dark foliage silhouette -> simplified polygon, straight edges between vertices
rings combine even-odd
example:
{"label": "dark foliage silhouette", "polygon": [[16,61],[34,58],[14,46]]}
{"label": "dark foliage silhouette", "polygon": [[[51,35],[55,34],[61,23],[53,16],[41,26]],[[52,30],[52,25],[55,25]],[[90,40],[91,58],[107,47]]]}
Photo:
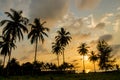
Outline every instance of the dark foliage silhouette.
{"label": "dark foliage silhouette", "polygon": [[[12,42],[16,41],[17,37],[20,41],[21,37],[23,40],[23,33],[21,32],[28,32],[27,27],[26,29],[27,22],[28,24],[28,19],[27,18],[22,16],[22,11],[17,11],[13,9],[10,9],[11,13],[9,12],[5,12],[5,14],[10,18],[6,20],[2,20],[0,23],[0,25],[4,27],[2,32],[3,36],[8,37],[9,37]],[[9,57],[9,61],[10,61],[11,53],[12,49],[10,49]]]}
{"label": "dark foliage silhouette", "polygon": [[74,69],[74,66],[72,64],[68,63],[64,62],[66,63],[60,65],[59,68],[61,70],[70,70]]}
{"label": "dark foliage silhouette", "polygon": [[2,75],[3,71],[2,59],[1,61],[0,59],[0,75]]}
{"label": "dark foliage silhouette", "polygon": [[70,32],[68,32],[63,28],[62,28],[56,32],[59,34],[55,37],[55,39],[57,44],[61,44],[60,45],[63,49],[62,48],[63,52],[62,50],[63,59],[63,63],[65,63],[65,58],[64,49],[66,46],[67,45],[68,45],[72,38]]}
{"label": "dark foliage silhouette", "polygon": [[6,67],[8,73],[9,71],[9,75],[19,75],[21,73],[21,69],[18,61],[14,58],[12,58],[10,62],[9,61]]}
{"label": "dark foliage silhouette", "polygon": [[81,43],[79,47],[78,46],[78,50],[77,50],[80,55],[83,55],[83,74],[85,72],[85,68],[84,57],[88,52],[88,48],[89,48],[86,43]]}
{"label": "dark foliage silhouette", "polygon": [[43,44],[44,40],[44,36],[48,37],[47,33],[49,30],[49,29],[43,26],[46,22],[45,21],[41,23],[40,19],[36,18],[35,17],[34,24],[30,24],[31,28],[31,30],[28,35],[28,39],[32,40],[31,41],[31,44],[35,43],[36,44],[35,51],[34,63],[37,59],[36,60],[37,52],[38,41],[41,41]]}
{"label": "dark foliage silhouette", "polygon": [[31,75],[33,72],[33,67],[32,63],[28,62],[25,63],[24,62],[21,66],[23,76],[24,75]]}
{"label": "dark foliage silhouette", "polygon": [[98,57],[99,55],[99,65],[100,69],[105,70],[113,69],[114,64],[113,63],[115,62],[115,58],[113,58],[113,56],[111,54],[112,50],[111,46],[107,44],[107,41],[106,43],[103,39],[102,41],[99,41],[97,45],[97,48],[99,52]]}
{"label": "dark foliage silhouette", "polygon": [[89,60],[93,62],[94,66],[94,72],[96,72],[95,63],[98,59],[97,53],[96,55],[94,51],[91,51],[91,53],[89,59]]}
{"label": "dark foliage silhouette", "polygon": [[16,46],[15,45],[11,39],[10,40],[9,36],[3,37],[5,36],[0,36],[1,40],[0,38],[1,42],[0,40],[0,45],[1,53],[0,51],[1,55],[4,55],[3,66],[4,68],[5,63],[5,59],[7,55],[10,55],[12,47],[14,50]]}
{"label": "dark foliage silhouette", "polygon": [[62,53],[63,49],[60,45],[60,44],[56,42],[57,43],[52,43],[52,52],[56,54],[57,55],[58,67],[59,65],[59,55]]}

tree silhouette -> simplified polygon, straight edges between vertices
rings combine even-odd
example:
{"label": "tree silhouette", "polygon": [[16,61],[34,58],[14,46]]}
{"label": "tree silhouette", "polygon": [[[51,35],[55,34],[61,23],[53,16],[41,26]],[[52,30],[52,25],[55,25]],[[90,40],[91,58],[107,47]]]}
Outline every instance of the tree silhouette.
{"label": "tree silhouette", "polygon": [[59,45],[61,44],[55,43],[51,43],[53,44],[52,47],[52,52],[56,54],[57,55],[58,67],[59,65],[59,56],[61,52],[62,54],[63,48]]}
{"label": "tree silhouette", "polygon": [[78,48],[78,50],[77,50],[80,55],[83,55],[83,74],[85,72],[85,68],[84,57],[88,52],[88,48],[89,48],[86,43],[83,43],[81,44],[80,45]]}
{"label": "tree silhouette", "polygon": [[95,51],[91,51],[91,53],[89,59],[89,60],[93,62],[94,66],[94,72],[96,72],[95,63],[98,59],[98,56],[93,52]]}
{"label": "tree silhouette", "polygon": [[9,40],[11,39],[7,36],[8,37],[0,36],[1,39],[0,44],[1,51],[1,55],[4,55],[3,66],[4,68],[5,63],[5,59],[8,54],[9,56],[11,52],[10,52],[13,47],[14,50],[16,46],[15,45],[12,41],[13,40]]}
{"label": "tree silhouette", "polygon": [[21,72],[19,62],[14,58],[13,57],[9,63],[8,63],[6,67],[8,70],[9,71],[9,75],[19,75]]}
{"label": "tree silhouette", "polygon": [[[11,9],[10,8],[11,13],[9,12],[5,12],[5,14],[11,19],[6,20],[2,20],[0,23],[1,26],[4,26],[2,34],[4,35],[2,36],[9,37],[12,42],[16,41],[14,42],[16,42],[17,37],[20,41],[21,37],[23,40],[23,33],[21,32],[28,32],[27,27],[26,29],[27,22],[28,24],[28,19],[22,16],[22,11],[18,11]],[[10,61],[11,54],[11,50],[13,49],[10,49],[9,57],[9,61],[8,62]]]}
{"label": "tree silhouette", "polygon": [[71,64],[69,63],[64,62],[66,63],[60,65],[59,67],[62,71],[62,69],[65,70],[71,70],[75,67]]}
{"label": "tree silhouette", "polygon": [[[59,43],[62,48],[63,48],[67,47],[65,46],[68,45],[72,38],[71,37],[70,32],[68,32],[63,28],[62,28],[56,32],[59,34],[55,37],[55,39],[58,45]],[[63,58],[63,63],[65,63],[65,60],[64,49],[62,49],[63,51],[62,50]]]}
{"label": "tree silhouette", "polygon": [[31,28],[31,30],[28,35],[28,39],[31,39],[31,44],[35,43],[36,45],[35,49],[35,53],[34,62],[36,61],[37,51],[37,49],[38,41],[42,41],[43,44],[44,40],[44,36],[47,36],[48,37],[47,33],[45,32],[50,30],[42,25],[44,25],[45,22],[46,24],[45,20],[42,24],[40,20],[41,19],[35,18],[34,23],[35,24],[30,24]]}
{"label": "tree silhouette", "polygon": [[47,72],[48,71],[53,70],[57,70],[57,66],[55,64],[51,63],[48,63],[44,64],[44,66]]}
{"label": "tree silhouette", "polygon": [[33,64],[29,62],[25,62],[27,63],[23,63],[21,66],[23,76],[24,75],[29,75],[33,73]]}
{"label": "tree silhouette", "polygon": [[114,65],[112,64],[115,62],[115,58],[113,58],[113,56],[111,54],[112,50],[111,46],[108,45],[107,42],[106,43],[103,39],[102,41],[99,41],[97,45],[97,48],[99,52],[98,57],[99,55],[99,65],[100,69],[105,70],[105,71],[113,68]]}
{"label": "tree silhouette", "polygon": [[1,76],[3,72],[3,68],[2,61],[0,58],[0,74]]}
{"label": "tree silhouette", "polygon": [[36,61],[34,62],[33,63],[34,68],[33,66],[34,71],[33,69],[34,72],[33,73],[37,75],[38,75],[41,70],[41,68],[43,65],[43,63],[41,62]]}

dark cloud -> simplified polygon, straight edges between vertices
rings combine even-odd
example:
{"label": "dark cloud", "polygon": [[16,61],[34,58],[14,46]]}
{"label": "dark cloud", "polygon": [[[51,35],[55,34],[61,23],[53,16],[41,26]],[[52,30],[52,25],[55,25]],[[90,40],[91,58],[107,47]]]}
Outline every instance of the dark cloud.
{"label": "dark cloud", "polygon": [[24,56],[20,58],[20,62],[22,60],[23,61],[29,59],[28,56]]}
{"label": "dark cloud", "polygon": [[99,23],[94,27],[98,29],[103,29],[106,25],[106,24],[102,22],[103,23]]}
{"label": "dark cloud", "polygon": [[74,60],[71,62],[77,62],[79,60]]}
{"label": "dark cloud", "polygon": [[[120,57],[120,53],[119,55],[120,49],[120,44],[116,44],[118,45],[111,45],[113,50],[113,52],[112,52],[114,56],[119,57]],[[116,56],[116,54],[117,54],[117,55]]]}
{"label": "dark cloud", "polygon": [[[43,53],[47,53],[48,52],[46,48],[44,47],[46,46],[41,45],[43,46],[38,46],[37,51],[38,52]],[[34,48],[27,53],[34,53],[35,52],[35,48]]]}
{"label": "dark cloud", "polygon": [[100,35],[99,40],[102,40],[109,41],[113,39],[113,36],[111,34],[107,34],[102,36],[101,37]]}
{"label": "dark cloud", "polygon": [[76,0],[76,4],[79,10],[80,9],[88,9],[95,8],[98,4],[100,0]]}
{"label": "dark cloud", "polygon": [[63,15],[67,12],[68,8],[68,6],[69,0],[31,0],[30,9],[30,17],[33,18],[37,17],[45,19],[49,22],[50,21],[54,21],[59,19],[63,17]]}

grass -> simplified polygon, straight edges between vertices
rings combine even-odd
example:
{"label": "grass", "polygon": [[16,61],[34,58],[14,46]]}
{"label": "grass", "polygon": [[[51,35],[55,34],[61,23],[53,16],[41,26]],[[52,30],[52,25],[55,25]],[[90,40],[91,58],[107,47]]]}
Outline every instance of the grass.
{"label": "grass", "polygon": [[94,73],[80,74],[49,74],[37,76],[11,76],[7,78],[3,77],[0,77],[0,80],[120,80],[120,73],[118,72],[111,72],[109,73]]}

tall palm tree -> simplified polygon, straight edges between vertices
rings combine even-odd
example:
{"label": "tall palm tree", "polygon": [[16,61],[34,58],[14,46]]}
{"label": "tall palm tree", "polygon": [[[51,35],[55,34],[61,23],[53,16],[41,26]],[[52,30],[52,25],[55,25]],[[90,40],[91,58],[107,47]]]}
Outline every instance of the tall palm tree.
{"label": "tall palm tree", "polygon": [[53,43],[51,44],[53,44],[52,47],[52,52],[56,54],[57,55],[58,67],[59,65],[59,54],[62,53],[63,48],[59,45],[61,44]]}
{"label": "tall palm tree", "polygon": [[[57,43],[60,44],[61,47],[65,48],[66,46],[67,45],[68,45],[72,38],[70,34],[70,32],[68,32],[63,28],[62,28],[56,32],[59,34],[55,37]],[[64,48],[62,52],[63,56],[63,65],[65,63],[65,59]]]}
{"label": "tall palm tree", "polygon": [[44,40],[44,36],[48,37],[47,33],[45,33],[49,31],[49,29],[43,26],[45,24],[43,23],[47,23],[45,21],[41,23],[40,19],[36,18],[35,17],[34,24],[30,24],[31,28],[31,30],[28,35],[28,39],[31,39],[31,44],[35,43],[36,45],[35,49],[35,53],[34,62],[36,61],[37,51],[38,41],[41,41],[43,44]]}
{"label": "tall palm tree", "polygon": [[91,53],[89,59],[89,60],[93,62],[94,66],[94,72],[96,72],[95,63],[98,59],[98,58],[94,51],[91,51]]}
{"label": "tall palm tree", "polygon": [[10,52],[12,48],[15,49],[15,44],[11,41],[9,37],[0,36],[1,40],[0,43],[1,55],[4,55],[3,68],[5,64],[5,60],[6,56],[10,54],[12,52]]}
{"label": "tall palm tree", "polygon": [[[11,19],[6,20],[2,20],[0,23],[1,26],[4,26],[3,30],[2,34],[3,32],[3,35],[7,37],[8,36],[10,36],[10,38],[12,41],[13,43],[15,41],[16,42],[17,37],[20,41],[21,37],[23,40],[23,32],[28,32],[28,28],[27,30],[26,26],[28,22],[28,19],[27,18],[22,16],[22,11],[16,11],[12,9],[10,9],[11,13],[9,12],[5,12],[5,14]],[[11,56],[11,52],[9,55],[9,59]],[[9,60],[10,62],[10,59]]]}
{"label": "tall palm tree", "polygon": [[89,48],[86,43],[82,43],[78,48],[78,50],[77,50],[79,54],[83,56],[83,74],[85,72],[85,68],[84,57],[88,52],[88,48]]}

